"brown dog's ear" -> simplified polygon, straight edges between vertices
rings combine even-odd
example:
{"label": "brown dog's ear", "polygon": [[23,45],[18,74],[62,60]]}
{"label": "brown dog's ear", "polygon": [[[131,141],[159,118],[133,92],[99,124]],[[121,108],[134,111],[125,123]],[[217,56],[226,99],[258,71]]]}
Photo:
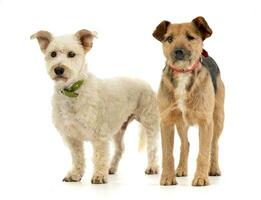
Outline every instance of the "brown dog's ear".
{"label": "brown dog's ear", "polygon": [[204,40],[212,35],[212,31],[208,24],[204,18],[204,17],[199,16],[199,17],[196,18],[192,20],[192,21],[200,33],[200,34],[202,38],[202,40]]}
{"label": "brown dog's ear", "polygon": [[94,33],[88,30],[84,29],[83,29],[79,31],[74,35],[78,38],[78,39],[82,45],[85,52],[86,53],[92,48],[93,42],[94,37],[96,37],[96,33]]}
{"label": "brown dog's ear", "polygon": [[170,22],[169,21],[165,21],[165,20],[163,21],[158,25],[153,33],[153,37],[160,41],[162,41],[164,39],[164,35],[166,34],[168,26],[169,26]]}
{"label": "brown dog's ear", "polygon": [[47,31],[46,31],[40,30],[42,31],[39,31],[32,35],[31,36],[31,37],[29,38],[34,39],[36,38],[38,41],[40,48],[43,53],[45,53],[45,51],[51,41],[53,37],[52,34]]}

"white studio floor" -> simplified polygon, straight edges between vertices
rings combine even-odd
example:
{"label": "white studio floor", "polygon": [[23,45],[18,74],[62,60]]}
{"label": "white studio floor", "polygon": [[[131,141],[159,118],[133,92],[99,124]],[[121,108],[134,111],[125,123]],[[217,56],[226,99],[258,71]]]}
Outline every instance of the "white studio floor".
{"label": "white studio floor", "polygon": [[[40,144],[34,144],[34,150],[26,147],[16,154],[20,156],[15,159],[11,159],[3,166],[7,173],[2,170],[2,179],[6,181],[0,183],[1,187],[1,195],[5,199],[15,199],[19,197],[29,199],[52,199],[56,198],[69,199],[130,199],[137,198],[148,199],[175,198],[189,199],[194,198],[207,199],[242,198],[259,199],[259,182],[260,174],[254,172],[258,172],[258,165],[253,165],[250,172],[248,169],[250,165],[247,163],[255,162],[256,157],[247,158],[236,155],[233,157],[234,152],[233,148],[227,148],[227,146],[231,137],[225,131],[221,140],[220,149],[221,149],[220,156],[221,169],[224,174],[220,177],[211,177],[210,180],[211,185],[206,187],[192,187],[191,183],[195,169],[197,152],[197,135],[196,128],[192,128],[189,135],[191,146],[189,165],[189,177],[176,178],[179,184],[175,186],[159,186],[160,175],[145,175],[144,172],[146,161],[146,156],[145,152],[139,153],[137,148],[138,128],[137,123],[133,123],[127,130],[125,139],[126,145],[126,150],[120,163],[119,170],[116,175],[110,175],[108,184],[102,185],[94,185],[90,183],[92,172],[92,165],[91,158],[92,150],[90,144],[86,144],[86,173],[80,183],[65,183],[61,181],[70,166],[70,155],[59,136],[52,127],[48,135],[54,134],[52,139],[45,138]],[[176,141],[175,152],[177,165],[179,149],[179,141],[177,137]],[[43,145],[48,143],[48,146]]]}

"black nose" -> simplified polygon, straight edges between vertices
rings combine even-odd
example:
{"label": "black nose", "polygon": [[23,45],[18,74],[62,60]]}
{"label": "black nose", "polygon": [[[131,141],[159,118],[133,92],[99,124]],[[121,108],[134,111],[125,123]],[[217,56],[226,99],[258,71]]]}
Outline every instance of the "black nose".
{"label": "black nose", "polygon": [[175,58],[175,59],[179,60],[183,60],[185,56],[185,53],[183,49],[181,48],[176,48],[174,52]]}
{"label": "black nose", "polygon": [[58,67],[54,68],[54,71],[56,75],[61,76],[64,72],[64,68],[62,67]]}

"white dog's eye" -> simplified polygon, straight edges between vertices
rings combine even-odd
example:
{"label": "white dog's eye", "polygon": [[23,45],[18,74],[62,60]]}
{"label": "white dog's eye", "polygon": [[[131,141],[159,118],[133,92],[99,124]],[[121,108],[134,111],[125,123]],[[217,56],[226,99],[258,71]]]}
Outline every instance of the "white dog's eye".
{"label": "white dog's eye", "polygon": [[56,57],[57,55],[58,54],[54,51],[52,51],[50,55],[52,56],[50,57]]}
{"label": "white dog's eye", "polygon": [[70,51],[67,55],[70,59],[71,58],[75,57],[76,54],[74,52]]}

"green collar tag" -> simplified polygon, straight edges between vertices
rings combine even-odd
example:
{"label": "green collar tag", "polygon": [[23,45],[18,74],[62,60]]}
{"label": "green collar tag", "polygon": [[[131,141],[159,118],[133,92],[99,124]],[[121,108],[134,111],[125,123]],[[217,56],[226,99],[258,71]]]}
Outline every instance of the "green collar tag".
{"label": "green collar tag", "polygon": [[61,88],[61,93],[68,97],[74,98],[78,96],[79,94],[74,91],[76,91],[81,87],[84,81],[85,80],[80,80],[74,83],[70,86],[66,88],[62,89]]}

